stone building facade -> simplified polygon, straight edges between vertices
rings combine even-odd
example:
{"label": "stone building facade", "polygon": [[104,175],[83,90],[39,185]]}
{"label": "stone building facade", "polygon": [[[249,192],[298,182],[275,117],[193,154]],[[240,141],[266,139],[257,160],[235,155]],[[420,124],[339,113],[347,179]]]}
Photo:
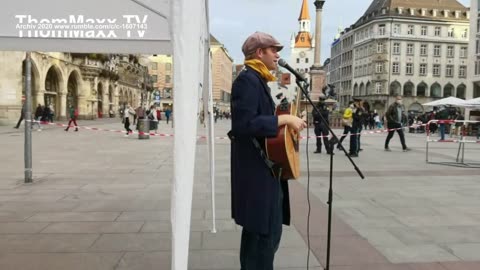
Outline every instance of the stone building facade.
{"label": "stone building facade", "polygon": [[160,109],[164,110],[168,107],[172,108],[173,106],[173,60],[171,55],[155,55],[149,57],[150,63],[149,69],[149,73],[152,79],[153,85],[153,91],[151,95],[151,102],[149,103],[154,103],[158,105]]}
{"label": "stone building facade", "polygon": [[212,67],[212,96],[215,107],[221,111],[230,111],[230,103],[231,91],[233,79],[233,58],[229,54],[224,45],[219,42],[213,35],[210,35],[210,45],[212,61],[211,63]]}
{"label": "stone building facade", "polygon": [[[32,52],[32,112],[38,104],[51,106],[54,111],[56,120],[66,120],[68,107],[71,105],[78,109],[80,119],[94,119],[102,117],[108,117],[112,112],[117,115],[120,108],[128,104],[135,106],[139,105],[144,88],[143,81],[146,68],[138,63],[136,56],[132,55],[116,55]],[[1,51],[0,56],[0,124],[10,124],[17,120],[20,114],[24,95],[24,66],[25,52],[11,52]]]}
{"label": "stone building facade", "polygon": [[[345,106],[352,96],[362,97],[369,105],[370,109],[384,112],[397,94],[403,95],[406,109],[415,112],[421,112],[425,110],[421,104],[438,98],[452,96],[466,98],[471,90],[467,84],[469,21],[469,10],[455,0],[447,0],[439,2],[427,0],[418,0],[414,2],[403,0],[396,1],[388,0],[386,1],[374,1],[360,19],[353,25],[343,31],[337,41],[333,43],[332,50],[331,80],[339,86],[341,105]],[[334,51],[339,60],[333,59]]]}
{"label": "stone building facade", "polygon": [[471,16],[470,21],[470,31],[469,54],[469,65],[470,69],[468,69],[469,86],[473,89],[466,98],[475,98],[480,97],[480,4],[478,0],[471,0],[470,11]]}

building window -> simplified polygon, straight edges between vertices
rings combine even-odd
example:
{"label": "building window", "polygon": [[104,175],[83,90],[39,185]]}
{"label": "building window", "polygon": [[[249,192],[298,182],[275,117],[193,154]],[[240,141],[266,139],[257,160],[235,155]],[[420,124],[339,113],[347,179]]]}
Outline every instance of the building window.
{"label": "building window", "polygon": [[413,63],[407,63],[406,66],[406,75],[413,75]]}
{"label": "building window", "polygon": [[296,58],[296,63],[300,63],[300,59],[298,58]]}
{"label": "building window", "polygon": [[305,58],[305,63],[309,63],[309,59],[307,58]]}
{"label": "building window", "polygon": [[446,67],[446,71],[445,76],[448,77],[453,77],[454,70],[454,66],[452,65],[447,65]]}
{"label": "building window", "polygon": [[476,60],[478,61],[475,61],[475,75],[480,75],[480,60]]}
{"label": "building window", "polygon": [[433,67],[433,76],[438,77],[440,76],[440,65],[438,64],[434,64]]}
{"label": "building window", "polygon": [[414,53],[414,44],[407,44],[407,55],[413,55]]}
{"label": "building window", "polygon": [[170,83],[171,81],[171,76],[170,75],[166,75],[165,78],[165,83]]}
{"label": "building window", "polygon": [[399,24],[394,24],[393,33],[396,34],[400,34],[401,32],[401,25]]}
{"label": "building window", "polygon": [[152,75],[152,81],[153,83],[157,83],[158,81],[158,76],[156,75]]}
{"label": "building window", "polygon": [[172,69],[172,64],[170,63],[166,63],[166,70],[169,71]]}
{"label": "building window", "polygon": [[394,62],[392,65],[392,73],[394,74],[398,74],[400,73],[400,69],[399,64],[398,62]]}
{"label": "building window", "polygon": [[383,85],[382,82],[376,82],[375,87],[376,94],[381,94],[383,89]]}
{"label": "building window", "polygon": [[478,18],[477,21],[476,33],[479,33],[480,31],[480,18]]}
{"label": "building window", "polygon": [[427,36],[427,26],[422,26],[421,29],[421,35],[423,36]]}
{"label": "building window", "polygon": [[378,43],[377,46],[377,53],[383,53],[383,49],[384,49],[383,43]]}
{"label": "building window", "polygon": [[426,76],[427,72],[427,64],[420,64],[419,73],[420,76]]}
{"label": "building window", "polygon": [[459,78],[466,78],[466,74],[467,66],[463,65],[461,66],[459,66]]}
{"label": "building window", "polygon": [[400,43],[394,43],[393,48],[393,54],[400,54]]}
{"label": "building window", "polygon": [[383,73],[383,63],[376,63],[376,73]]}
{"label": "building window", "polygon": [[454,57],[454,46],[447,46],[447,57]]}
{"label": "building window", "polygon": [[435,27],[435,30],[434,35],[438,37],[441,36],[441,27]]}
{"label": "building window", "polygon": [[454,28],[449,28],[448,33],[448,37],[454,37]]}
{"label": "building window", "polygon": [[420,55],[425,56],[427,55],[427,44],[421,44],[420,51]]}
{"label": "building window", "polygon": [[408,25],[408,29],[407,34],[410,35],[414,35],[414,25]]}
{"label": "building window", "polygon": [[462,38],[466,39],[468,36],[468,29],[464,29],[462,33]]}
{"label": "building window", "polygon": [[385,36],[385,25],[383,24],[381,25],[379,25],[379,35],[383,36],[384,34]]}
{"label": "building window", "polygon": [[460,50],[460,57],[462,58],[466,58],[467,56],[467,52],[468,54],[467,49],[467,47],[461,47]]}
{"label": "building window", "polygon": [[433,53],[435,57],[439,57],[441,56],[440,49],[441,48],[440,45],[435,45],[434,48],[434,53]]}
{"label": "building window", "polygon": [[480,40],[477,39],[476,42],[476,54],[479,54],[480,52]]}
{"label": "building window", "polygon": [[158,64],[154,62],[152,63],[151,64],[151,69],[153,70],[157,70],[158,68]]}

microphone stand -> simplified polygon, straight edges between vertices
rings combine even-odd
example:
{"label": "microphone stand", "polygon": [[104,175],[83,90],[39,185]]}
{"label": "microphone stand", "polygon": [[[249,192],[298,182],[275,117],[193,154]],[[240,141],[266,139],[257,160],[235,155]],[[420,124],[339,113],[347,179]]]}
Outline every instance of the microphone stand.
{"label": "microphone stand", "polygon": [[[300,80],[297,77],[296,83],[301,90],[304,96],[314,109],[320,117],[323,124],[328,130],[332,137],[329,142],[328,146],[330,150],[330,169],[329,180],[328,207],[328,223],[327,240],[327,244],[326,265],[325,270],[329,270],[330,264],[330,258],[331,236],[331,232],[333,205],[333,159],[333,149],[335,144],[339,142],[338,138],[332,130],[329,125],[327,121],[320,112],[319,110],[312,101],[307,90],[309,86],[308,82],[303,81],[303,87]],[[365,179],[363,174],[347,152],[345,148],[342,146],[340,147],[346,155],[352,165],[357,172],[361,179]]]}

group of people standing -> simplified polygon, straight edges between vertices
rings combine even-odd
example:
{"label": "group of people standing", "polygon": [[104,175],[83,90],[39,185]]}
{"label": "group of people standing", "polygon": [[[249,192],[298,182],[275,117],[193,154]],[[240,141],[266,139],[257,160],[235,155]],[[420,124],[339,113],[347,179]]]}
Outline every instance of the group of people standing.
{"label": "group of people standing", "polygon": [[[349,107],[346,108],[343,114],[342,123],[344,130],[342,135],[336,147],[340,150],[344,147],[342,143],[347,136],[350,135],[350,139],[348,152],[350,157],[358,157],[361,150],[361,133],[364,128],[374,128],[375,126],[379,129],[382,125],[379,115],[375,112],[370,112],[364,108],[362,99],[358,98],[354,98],[349,103]],[[401,96],[397,96],[394,104],[390,105],[385,115],[384,120],[388,129],[388,133],[384,147],[385,151],[391,151],[389,143],[396,131],[399,135],[403,151],[411,150],[407,147],[403,130],[405,119],[405,113]],[[312,113],[315,128],[316,142],[316,149],[314,153],[322,153],[322,137],[327,154],[333,154],[333,146],[329,142],[329,134],[328,130],[329,120],[329,111],[325,103],[325,98],[321,96],[317,105],[317,110],[313,108]],[[325,123],[321,118],[325,119]]]}
{"label": "group of people standing", "polygon": [[[155,130],[155,134],[158,129],[158,122],[162,119],[161,115],[161,111],[157,109],[155,105],[151,105],[147,111],[143,106],[140,106],[135,109],[133,109],[131,105],[127,105],[124,110],[119,110],[123,118],[122,119],[123,124],[126,131],[126,137],[133,132],[130,126],[130,117],[133,121],[132,125],[136,125],[136,130],[140,129],[139,128],[139,121],[147,119],[150,121],[149,130]],[[164,111],[167,125],[169,123],[172,111],[169,107]]]}
{"label": "group of people standing", "polygon": [[[43,106],[45,105],[38,104],[34,113],[33,116],[32,129],[34,124],[38,126],[38,131],[42,131],[41,130],[40,122],[53,122],[54,116],[54,110],[53,105]],[[20,117],[17,123],[14,127],[14,128],[18,129],[21,123],[25,118],[26,110],[26,108],[25,101],[22,105],[22,107]]]}

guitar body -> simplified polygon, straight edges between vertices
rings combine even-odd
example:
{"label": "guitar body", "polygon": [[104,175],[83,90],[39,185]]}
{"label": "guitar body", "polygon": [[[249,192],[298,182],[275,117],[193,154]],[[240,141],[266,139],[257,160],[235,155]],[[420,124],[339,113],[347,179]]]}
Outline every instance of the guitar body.
{"label": "guitar body", "polygon": [[[266,153],[269,159],[281,165],[282,169],[282,179],[298,179],[300,176],[299,144],[299,134],[285,125],[280,126],[276,137],[266,138]],[[292,103],[282,103],[276,107],[276,115],[289,114],[296,114],[296,106]]]}

